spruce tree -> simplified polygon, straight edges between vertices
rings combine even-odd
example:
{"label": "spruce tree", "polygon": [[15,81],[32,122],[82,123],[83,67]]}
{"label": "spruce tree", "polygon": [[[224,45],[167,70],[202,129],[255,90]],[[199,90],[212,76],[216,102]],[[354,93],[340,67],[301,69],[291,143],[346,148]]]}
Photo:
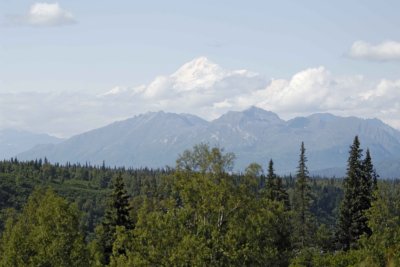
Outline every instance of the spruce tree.
{"label": "spruce tree", "polygon": [[286,210],[289,210],[290,206],[289,197],[283,185],[282,178],[275,174],[274,168],[273,166],[273,162],[272,158],[269,162],[268,171],[266,182],[266,186],[267,198],[274,201],[278,201],[283,202],[284,205]]}
{"label": "spruce tree", "polygon": [[284,187],[282,179],[280,176],[277,176],[276,181],[276,190],[277,194],[276,199],[278,201],[283,202],[284,206],[286,210],[290,210],[290,205],[289,196],[285,188]]}
{"label": "spruce tree", "polygon": [[266,186],[267,198],[271,200],[277,200],[277,195],[276,184],[277,186],[276,180],[277,178],[274,172],[273,161],[274,160],[270,159],[268,167],[268,173],[266,179]]}
{"label": "spruce tree", "polygon": [[372,233],[372,231],[368,225],[368,220],[367,216],[364,212],[371,208],[371,204],[373,200],[374,191],[376,188],[376,173],[373,166],[371,157],[369,149],[367,149],[365,158],[362,162],[363,175],[362,176],[360,188],[360,196],[359,198],[361,211],[361,215],[358,220],[360,227],[360,232],[368,235],[369,237]]}
{"label": "spruce tree", "polygon": [[[370,196],[370,200],[371,202],[373,197],[372,197],[374,193],[377,189],[377,180],[378,176],[372,162],[372,160],[369,149],[367,149],[365,158],[363,161],[364,178],[365,190],[366,194]],[[369,205],[368,209],[371,206]]]}
{"label": "spruce tree", "polygon": [[338,230],[338,240],[342,248],[346,250],[356,246],[356,243],[359,237],[364,234],[371,235],[371,230],[368,226],[368,219],[365,212],[371,207],[371,204],[376,176],[369,151],[367,149],[365,160],[362,159],[362,151],[358,136],[356,136],[350,149],[347,170],[347,174],[343,182],[344,193],[344,197],[341,204],[339,217]]}
{"label": "spruce tree", "polygon": [[[131,219],[129,214],[130,210],[129,199],[121,174],[118,175],[113,182],[113,190],[110,196],[108,204],[103,221],[101,225],[100,234],[100,245],[102,252],[104,256],[103,263],[108,265],[112,252],[113,244],[115,240],[116,228],[118,226],[122,226],[128,230],[133,228],[133,223]],[[123,250],[118,253],[123,254]]]}
{"label": "spruce tree", "polygon": [[309,173],[306,165],[307,159],[305,153],[305,149],[303,141],[301,144],[299,164],[296,176],[295,188],[293,205],[294,209],[294,245],[301,249],[311,244],[314,227],[313,224],[314,220],[310,210],[312,199],[311,192],[311,188],[309,184]]}

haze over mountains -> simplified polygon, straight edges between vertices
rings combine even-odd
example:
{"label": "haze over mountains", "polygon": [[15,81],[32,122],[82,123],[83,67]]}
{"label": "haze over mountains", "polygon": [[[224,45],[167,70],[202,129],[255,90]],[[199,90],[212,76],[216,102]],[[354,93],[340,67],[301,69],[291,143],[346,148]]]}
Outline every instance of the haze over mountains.
{"label": "haze over mountains", "polygon": [[74,136],[58,144],[39,145],[25,152],[18,154],[18,158],[24,160],[47,157],[51,162],[76,162],[96,164],[102,164],[103,160],[109,165],[133,167],[162,167],[167,165],[174,166],[176,159],[180,153],[198,143],[207,143],[225,148],[225,150],[236,154],[236,170],[243,170],[250,162],[258,162],[265,167],[269,159],[273,158],[277,173],[295,172],[301,142],[304,141],[307,151],[309,170],[314,174],[341,176],[345,173],[348,149],[355,135],[359,135],[363,149],[369,147],[376,167],[381,177],[397,177],[400,172],[400,132],[376,119],[362,119],[354,117],[340,117],[329,114],[316,114],[306,117],[299,117],[286,121],[281,119],[277,114],[256,107],[252,107],[241,112],[231,111],[212,121],[207,121],[194,115],[159,112],[151,112],[113,123],[107,126]]}
{"label": "haze over mountains", "polygon": [[55,144],[59,143],[63,140],[46,134],[41,134],[33,133],[26,131],[11,129],[2,129],[0,132],[0,159],[7,159],[27,150],[30,149],[39,144]]}

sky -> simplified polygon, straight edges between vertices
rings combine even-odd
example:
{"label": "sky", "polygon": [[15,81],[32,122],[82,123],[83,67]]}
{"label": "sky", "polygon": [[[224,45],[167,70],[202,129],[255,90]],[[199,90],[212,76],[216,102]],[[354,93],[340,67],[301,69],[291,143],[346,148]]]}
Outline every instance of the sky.
{"label": "sky", "polygon": [[376,117],[400,130],[400,30],[399,1],[207,1],[70,1],[46,2],[14,0],[0,0],[0,128],[15,128],[67,137],[145,112],[161,110],[196,114],[206,119],[214,119],[229,110],[241,110],[253,105],[276,112],[285,119],[320,112],[328,112],[343,116]]}

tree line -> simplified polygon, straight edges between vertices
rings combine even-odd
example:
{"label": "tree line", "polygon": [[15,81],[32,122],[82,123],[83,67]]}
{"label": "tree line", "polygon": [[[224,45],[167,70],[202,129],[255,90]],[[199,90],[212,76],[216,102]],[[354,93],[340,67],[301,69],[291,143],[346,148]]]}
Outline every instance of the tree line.
{"label": "tree line", "polygon": [[350,147],[346,177],[342,179],[309,177],[305,144],[301,143],[297,173],[293,176],[280,176],[275,173],[274,162],[270,160],[265,174],[261,165],[252,162],[242,174],[231,173],[235,157],[233,153],[225,153],[222,149],[201,144],[183,152],[177,160],[175,169],[152,170],[148,169],[135,170],[102,166],[78,165],[53,165],[46,161],[21,162],[14,160],[0,162],[0,220],[2,227],[0,243],[0,266],[400,266],[400,186],[398,181],[378,180],[369,149],[364,154],[357,136]]}

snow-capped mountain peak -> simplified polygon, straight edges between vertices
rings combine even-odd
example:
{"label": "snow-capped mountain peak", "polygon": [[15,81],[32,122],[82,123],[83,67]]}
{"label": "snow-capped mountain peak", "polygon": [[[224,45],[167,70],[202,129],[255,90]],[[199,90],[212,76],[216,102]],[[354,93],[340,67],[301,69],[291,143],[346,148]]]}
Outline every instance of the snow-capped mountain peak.
{"label": "snow-capped mountain peak", "polygon": [[170,76],[175,82],[175,88],[180,89],[186,90],[190,90],[196,87],[203,87],[207,88],[212,86],[216,82],[222,79],[226,75],[226,71],[225,71],[218,65],[209,60],[205,57],[200,57],[186,63],[182,66],[174,73]]}

